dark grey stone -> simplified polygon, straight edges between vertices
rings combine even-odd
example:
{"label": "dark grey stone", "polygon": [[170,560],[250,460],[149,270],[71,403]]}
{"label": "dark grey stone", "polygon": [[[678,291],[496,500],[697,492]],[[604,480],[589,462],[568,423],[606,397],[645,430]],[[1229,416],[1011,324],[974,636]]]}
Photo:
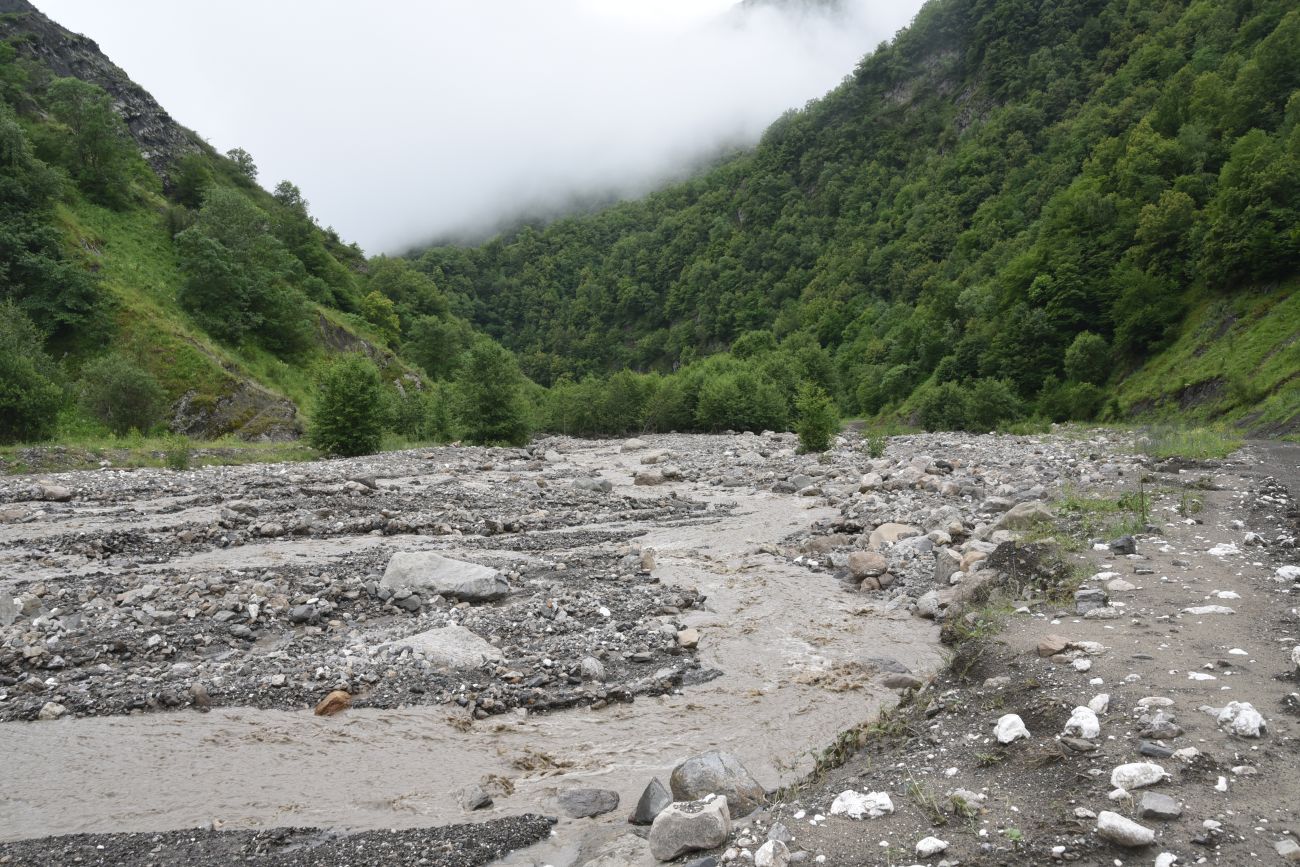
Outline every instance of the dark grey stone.
{"label": "dark grey stone", "polygon": [[615,791],[593,788],[565,790],[557,796],[559,804],[566,814],[573,818],[592,817],[614,811],[619,805],[619,795]]}
{"label": "dark grey stone", "polygon": [[1119,555],[1125,555],[1136,554],[1136,542],[1133,536],[1127,535],[1119,538],[1109,543],[1109,547],[1112,552]]}
{"label": "dark grey stone", "polygon": [[1182,814],[1182,806],[1173,798],[1164,794],[1149,791],[1143,793],[1139,806],[1139,813],[1142,818],[1166,820],[1178,819]]}
{"label": "dark grey stone", "polygon": [[635,825],[649,825],[653,823],[655,817],[673,801],[672,797],[668,790],[657,778],[653,778],[646,787],[628,821]]}

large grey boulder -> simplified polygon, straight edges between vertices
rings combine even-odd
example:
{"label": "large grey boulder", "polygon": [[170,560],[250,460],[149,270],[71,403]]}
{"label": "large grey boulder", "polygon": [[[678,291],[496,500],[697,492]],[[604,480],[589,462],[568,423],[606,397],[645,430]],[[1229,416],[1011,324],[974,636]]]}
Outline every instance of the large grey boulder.
{"label": "large grey boulder", "polygon": [[761,806],[765,799],[765,791],[735,755],[719,751],[711,751],[686,759],[674,769],[670,778],[670,787],[674,799],[678,801],[697,801],[711,794],[726,796],[732,818],[740,818],[748,815]]}
{"label": "large grey boulder", "polygon": [[731,821],[727,798],[714,796],[704,801],[675,802],[658,814],[652,826],[649,837],[651,854],[660,861],[670,861],[688,852],[715,848],[725,843],[731,833]]}
{"label": "large grey boulder", "polygon": [[504,657],[500,650],[467,628],[454,624],[428,630],[399,640],[389,642],[386,646],[396,650],[405,647],[437,666],[458,670],[474,669],[491,662],[503,661]]}
{"label": "large grey boulder", "polygon": [[610,790],[594,788],[582,788],[563,791],[557,796],[557,801],[566,814],[573,818],[587,818],[611,812],[617,808],[620,800],[617,792]]}
{"label": "large grey boulder", "polygon": [[470,602],[494,601],[505,597],[511,590],[509,583],[500,572],[485,566],[457,560],[432,552],[398,552],[391,557],[381,582],[382,586],[393,590],[408,589],[426,595],[437,594]]}

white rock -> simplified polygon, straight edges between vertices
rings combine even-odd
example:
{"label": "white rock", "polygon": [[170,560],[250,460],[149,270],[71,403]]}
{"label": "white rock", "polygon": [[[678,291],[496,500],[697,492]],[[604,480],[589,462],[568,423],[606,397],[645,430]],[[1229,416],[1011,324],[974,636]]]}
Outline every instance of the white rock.
{"label": "white rock", "polygon": [[1260,737],[1267,727],[1262,715],[1257,712],[1251,703],[1232,701],[1219,711],[1217,717],[1218,725],[1233,734],[1245,737],[1256,738]]}
{"label": "white rock", "polygon": [[1300,566],[1290,565],[1280,566],[1276,571],[1276,577],[1282,580],[1295,581],[1300,580]]}
{"label": "white rock", "polygon": [[1193,615],[1228,615],[1235,614],[1235,610],[1227,606],[1213,605],[1197,606],[1182,609],[1182,613]]}
{"label": "white rock", "polygon": [[1228,791],[1228,783],[1226,778],[1222,776],[1219,776],[1216,783],[1215,787],[1215,791],[1223,793]]}
{"label": "white rock", "polygon": [[888,794],[884,792],[876,792],[860,793],[853,790],[846,790],[836,797],[831,807],[831,815],[843,815],[853,819],[876,818],[894,812],[894,806]]}
{"label": "white rock", "polygon": [[1206,673],[1193,671],[1188,673],[1188,680],[1205,681],[1210,681],[1217,680],[1217,677]]}
{"label": "white rock", "polygon": [[1075,708],[1064,728],[1064,734],[1072,735],[1091,740],[1100,736],[1100,725],[1096,713],[1089,707],[1080,706]]}
{"label": "white rock", "polygon": [[1300,672],[1300,646],[1295,646],[1291,652],[1291,660],[1296,669]]}
{"label": "white rock", "polygon": [[1100,837],[1116,844],[1129,847],[1138,847],[1148,845],[1155,840],[1155,831],[1113,812],[1103,811],[1098,814],[1096,831]]}
{"label": "white rock", "polygon": [[1212,555],[1222,557],[1232,555],[1239,554],[1240,552],[1236,545],[1232,543],[1220,543],[1210,548],[1208,553]]}
{"label": "white rock", "polygon": [[947,850],[949,843],[936,837],[930,836],[921,840],[916,844],[915,849],[917,855],[923,857],[928,858],[938,854]]}
{"label": "white rock", "polygon": [[1113,769],[1111,776],[1111,785],[1128,790],[1132,790],[1159,783],[1167,777],[1167,773],[1160,765],[1150,762],[1134,762],[1120,765]]}
{"label": "white rock", "polygon": [[1110,695],[1107,693],[1102,693],[1093,697],[1088,703],[1088,707],[1096,714],[1100,715],[1107,712],[1109,705]]}
{"label": "white rock", "polygon": [[1177,861],[1177,855],[1173,853],[1165,852],[1158,855],[1154,863],[1154,867],[1172,867]]}
{"label": "white rock", "polygon": [[1009,744],[1020,738],[1030,738],[1031,736],[1022,719],[1017,714],[1007,714],[1000,718],[995,725],[995,736],[1000,744]]}
{"label": "white rock", "polygon": [[755,867],[786,867],[789,863],[789,850],[783,842],[776,840],[769,840],[760,847],[754,854],[754,861]]}
{"label": "white rock", "polygon": [[1093,664],[1092,659],[1083,658],[1072,660],[1071,666],[1077,671],[1082,672],[1086,672],[1090,670]]}

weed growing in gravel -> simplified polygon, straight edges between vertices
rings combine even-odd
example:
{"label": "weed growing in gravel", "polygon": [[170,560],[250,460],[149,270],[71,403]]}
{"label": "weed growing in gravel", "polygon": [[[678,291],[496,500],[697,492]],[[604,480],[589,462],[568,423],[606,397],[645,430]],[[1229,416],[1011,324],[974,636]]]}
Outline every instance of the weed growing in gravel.
{"label": "weed growing in gravel", "polygon": [[909,778],[905,788],[905,793],[917,806],[934,827],[942,827],[948,823],[948,816],[929,789],[919,783],[909,773]]}

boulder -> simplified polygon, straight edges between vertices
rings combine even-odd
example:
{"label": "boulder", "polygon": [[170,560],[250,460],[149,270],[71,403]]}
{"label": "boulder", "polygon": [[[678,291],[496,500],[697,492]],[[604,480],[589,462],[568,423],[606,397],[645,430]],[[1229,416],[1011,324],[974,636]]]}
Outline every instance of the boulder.
{"label": "boulder", "polygon": [[1142,818],[1165,820],[1171,820],[1179,818],[1182,813],[1182,805],[1170,796],[1160,793],[1147,791],[1143,793],[1139,806],[1139,813]]}
{"label": "boulder", "polygon": [[726,798],[731,818],[739,818],[750,814],[765,801],[765,791],[736,756],[725,752],[711,751],[687,759],[675,767],[670,777],[670,787],[674,799],[680,801],[696,801],[710,794],[722,795]]}
{"label": "boulder", "polygon": [[672,803],[672,797],[667,789],[658,778],[652,778],[640,797],[635,808],[628,820],[633,825],[651,825],[656,817]]}
{"label": "boulder", "polygon": [[464,811],[470,812],[492,806],[493,802],[492,798],[481,786],[474,784],[463,788],[457,792],[458,803]]}
{"label": "boulder", "polygon": [[1036,500],[1018,504],[1002,514],[994,525],[995,529],[1016,530],[1022,530],[1027,529],[1037,524],[1053,520],[1056,515],[1042,502]]}
{"label": "boulder", "polygon": [[1111,785],[1128,791],[1156,784],[1162,782],[1168,775],[1160,765],[1149,762],[1125,763],[1114,768],[1111,775]]}
{"label": "boulder", "polygon": [[889,560],[881,554],[874,551],[854,551],[849,554],[847,563],[850,574],[855,578],[875,577],[887,571],[889,567]]}
{"label": "boulder", "polygon": [[57,485],[49,482],[43,481],[38,483],[39,489],[39,498],[44,501],[55,502],[65,502],[69,501],[73,498],[73,494],[72,490],[64,486]]}
{"label": "boulder", "polygon": [[948,548],[941,548],[935,551],[935,569],[933,577],[934,582],[942,586],[949,583],[952,575],[957,572],[961,571],[962,557],[956,552]]}
{"label": "boulder", "polygon": [[637,472],[634,477],[633,483],[637,486],[657,486],[664,483],[665,479],[664,473],[656,469],[645,469]]}
{"label": "boulder", "polygon": [[649,838],[651,853],[658,861],[670,861],[688,852],[715,848],[725,843],[731,834],[731,819],[727,798],[720,796],[712,796],[705,800],[672,803],[656,817],[651,827]]}
{"label": "boulder", "polygon": [[853,819],[877,818],[894,812],[894,806],[887,792],[871,792],[863,793],[847,789],[835,798],[830,809],[831,815],[843,815]]}
{"label": "boulder", "polygon": [[999,743],[1006,745],[1022,738],[1029,739],[1031,735],[1021,718],[1015,714],[1006,714],[999,719],[995,726],[995,736]]}
{"label": "boulder", "polygon": [[468,602],[482,602],[502,599],[512,591],[504,575],[492,568],[449,558],[433,552],[400,552],[391,556],[380,585],[390,590],[408,589],[426,596],[440,595]]}
{"label": "boulder", "polygon": [[869,535],[868,547],[874,551],[878,551],[886,544],[895,544],[904,539],[922,535],[918,528],[908,525],[893,523],[885,523],[875,528]]}
{"label": "boulder", "polygon": [[314,710],[315,715],[322,716],[333,716],[347,709],[351,706],[352,697],[346,690],[336,690],[331,692],[317,704]]}
{"label": "boulder", "polygon": [[1154,831],[1116,813],[1102,810],[1097,817],[1097,833],[1099,837],[1122,846],[1133,848],[1145,846],[1154,842],[1155,836]]}
{"label": "boulder", "polygon": [[395,649],[407,647],[433,664],[447,669],[466,670],[481,667],[489,662],[502,661],[504,658],[500,650],[470,630],[457,624],[448,625],[417,633],[406,638],[390,642],[383,646]]}
{"label": "boulder", "polygon": [[648,444],[640,439],[633,438],[625,441],[622,445],[620,450],[625,453],[639,451],[648,448]]}
{"label": "boulder", "polygon": [[767,840],[754,854],[754,867],[787,867],[790,862],[790,853],[788,848],[783,842],[776,840]]}
{"label": "boulder", "polygon": [[1075,735],[1081,738],[1093,740],[1100,736],[1100,725],[1097,715],[1091,708],[1080,706],[1075,708],[1064,728],[1064,733],[1068,735]]}
{"label": "boulder", "polygon": [[579,788],[560,792],[557,798],[560,807],[570,818],[584,818],[596,816],[611,812],[618,808],[619,796],[616,791],[596,788]]}

